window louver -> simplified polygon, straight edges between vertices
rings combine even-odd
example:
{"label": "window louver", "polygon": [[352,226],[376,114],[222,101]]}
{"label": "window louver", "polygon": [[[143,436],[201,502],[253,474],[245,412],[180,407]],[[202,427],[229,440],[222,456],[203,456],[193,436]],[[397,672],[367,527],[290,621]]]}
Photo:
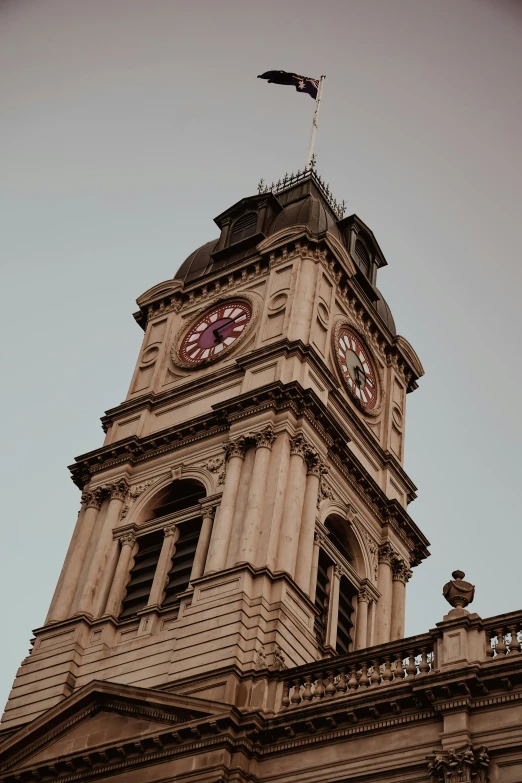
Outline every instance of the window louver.
{"label": "window louver", "polygon": [[230,237],[230,244],[233,244],[253,235],[256,233],[257,219],[257,212],[248,212],[237,219],[233,225]]}
{"label": "window louver", "polygon": [[316,588],[315,605],[319,612],[315,619],[314,629],[318,641],[324,644],[326,628],[326,612],[328,576],[327,571],[332,562],[326,553],[321,549],[319,555],[318,571]]}
{"label": "window louver", "polygon": [[178,594],[182,593],[188,586],[193,563],[201,527],[201,518],[185,522],[180,525],[180,536],[176,544],[176,549],[171,568],[168,577],[168,581],[162,606],[166,606],[174,603],[177,599]]}
{"label": "window louver", "polygon": [[337,628],[336,651],[339,655],[349,652],[349,646],[352,640],[351,635],[351,630],[353,626],[351,619],[353,611],[352,599],[355,591],[350,582],[343,576],[340,583],[339,607]]}
{"label": "window louver", "polygon": [[355,254],[360,262],[360,267],[366,277],[370,277],[369,276],[371,261],[370,256],[364,244],[357,238],[355,245]]}
{"label": "window louver", "polygon": [[134,559],[134,565],[131,571],[130,578],[120,614],[119,619],[124,619],[132,616],[145,607],[147,604],[155,573],[157,564],[163,541],[163,529],[142,537],[138,538],[139,549]]}

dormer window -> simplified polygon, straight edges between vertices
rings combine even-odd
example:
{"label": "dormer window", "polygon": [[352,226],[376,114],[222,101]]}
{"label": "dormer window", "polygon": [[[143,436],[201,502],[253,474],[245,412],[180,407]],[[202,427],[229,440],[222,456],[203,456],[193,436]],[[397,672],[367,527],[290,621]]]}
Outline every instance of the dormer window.
{"label": "dormer window", "polygon": [[242,240],[255,234],[257,226],[257,212],[248,212],[236,219],[237,220],[233,223],[230,235],[230,240],[229,244],[234,244]]}
{"label": "dormer window", "polygon": [[366,247],[360,239],[357,239],[355,243],[355,254],[359,263],[359,268],[368,279],[370,279],[371,260],[370,255]]}

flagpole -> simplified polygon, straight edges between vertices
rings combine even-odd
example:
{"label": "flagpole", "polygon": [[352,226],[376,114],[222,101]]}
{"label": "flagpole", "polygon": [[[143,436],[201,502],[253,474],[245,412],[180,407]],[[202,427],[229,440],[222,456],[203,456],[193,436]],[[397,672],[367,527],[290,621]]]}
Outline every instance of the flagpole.
{"label": "flagpole", "polygon": [[306,169],[311,168],[313,159],[315,142],[318,124],[318,117],[323,86],[326,75],[321,75],[316,100],[316,105],[313,120],[310,140],[306,165]]}

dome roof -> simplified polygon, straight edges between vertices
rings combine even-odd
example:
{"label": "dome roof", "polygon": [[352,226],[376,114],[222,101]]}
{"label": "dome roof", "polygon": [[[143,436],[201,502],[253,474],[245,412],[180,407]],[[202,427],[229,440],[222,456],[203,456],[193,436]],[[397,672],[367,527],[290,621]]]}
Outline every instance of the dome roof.
{"label": "dome roof", "polygon": [[268,234],[271,235],[283,229],[289,228],[296,225],[306,225],[313,234],[320,234],[329,231],[343,244],[345,244],[343,236],[339,230],[331,213],[317,197],[309,194],[304,198],[286,205],[283,209],[276,217],[269,229]]}
{"label": "dome roof", "polygon": [[[333,215],[315,195],[307,194],[307,195],[287,204],[283,208],[265,230],[265,236],[269,236],[281,230],[290,228],[297,225],[306,225],[312,234],[321,234],[329,230],[343,245],[345,241],[335,222]],[[215,262],[211,257],[218,244],[218,238],[206,243],[194,251],[183,263],[177,272],[174,279],[181,280],[185,283],[189,283],[203,276],[214,268],[225,266],[229,262],[224,259]],[[252,251],[247,248],[242,251],[243,257]],[[238,260],[237,256],[234,256],[234,261]]]}
{"label": "dome roof", "polygon": [[374,306],[378,314],[393,335],[396,336],[397,333],[395,323],[390,309],[386,301],[378,289],[374,288],[375,292],[379,298],[374,302]]}
{"label": "dome roof", "polygon": [[186,284],[201,277],[209,270],[212,265],[211,253],[214,252],[218,242],[217,238],[206,243],[191,253],[183,263],[175,275],[174,279],[183,280]]}

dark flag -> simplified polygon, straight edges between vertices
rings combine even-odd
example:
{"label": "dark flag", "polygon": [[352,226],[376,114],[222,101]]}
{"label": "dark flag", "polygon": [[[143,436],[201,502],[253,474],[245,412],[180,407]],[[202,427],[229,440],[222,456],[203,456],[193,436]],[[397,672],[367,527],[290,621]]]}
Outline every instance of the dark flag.
{"label": "dark flag", "polygon": [[268,71],[257,77],[265,79],[270,83],[274,83],[284,85],[293,85],[298,92],[304,92],[308,94],[315,100],[317,99],[319,80],[280,70]]}

